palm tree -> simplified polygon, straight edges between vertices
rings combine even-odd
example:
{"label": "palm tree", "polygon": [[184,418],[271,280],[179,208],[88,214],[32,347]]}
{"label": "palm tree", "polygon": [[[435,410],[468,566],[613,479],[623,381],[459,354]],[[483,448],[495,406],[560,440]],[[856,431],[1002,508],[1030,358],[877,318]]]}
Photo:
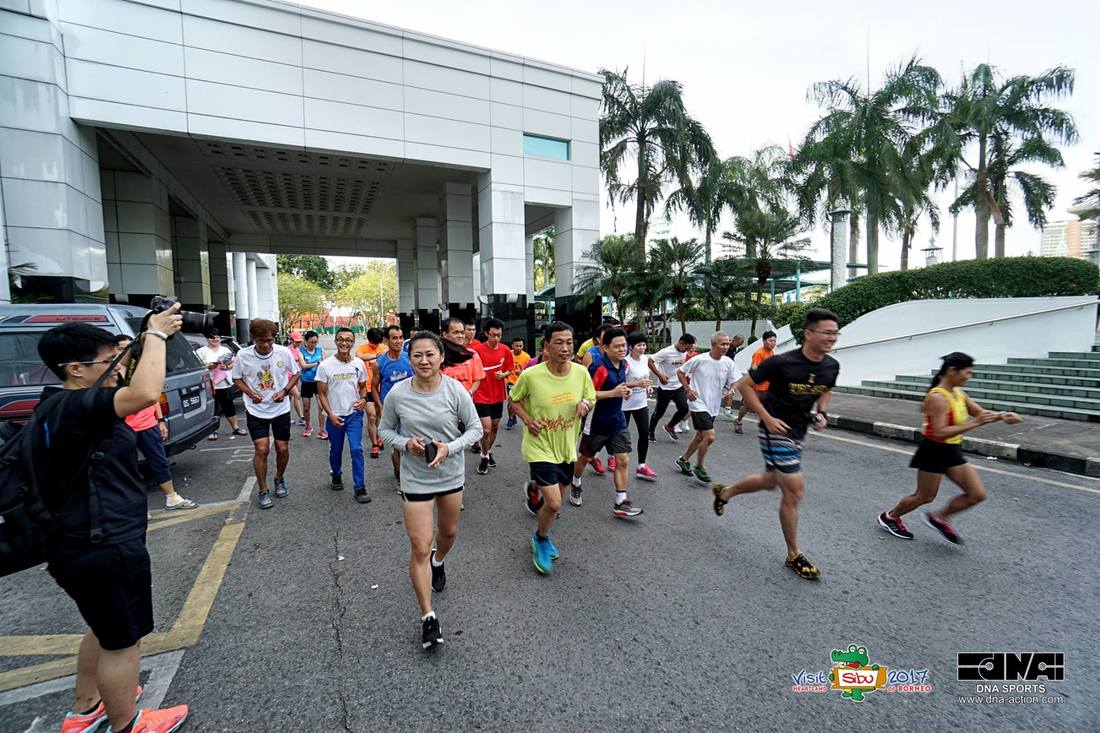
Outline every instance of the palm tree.
{"label": "palm tree", "polygon": [[715,331],[721,330],[722,321],[730,317],[734,298],[744,291],[745,283],[751,283],[753,268],[753,263],[747,259],[726,257],[714,260],[697,268],[698,283],[701,303],[715,314]]}
{"label": "palm tree", "polygon": [[934,232],[938,232],[940,224],[939,209],[930,195],[932,184],[945,185],[948,179],[942,159],[942,150],[936,148],[925,136],[917,135],[910,139],[903,148],[903,164],[899,172],[899,195],[900,209],[897,227],[902,239],[900,270],[905,271],[909,269],[909,257],[920,218],[927,213]]}
{"label": "palm tree", "polygon": [[[1039,141],[1052,150],[1048,138],[1067,145],[1077,141],[1078,132],[1071,115],[1048,104],[1048,100],[1061,98],[1072,94],[1075,77],[1074,70],[1058,66],[1035,77],[1017,76],[1003,81],[996,68],[988,64],[980,64],[963,77],[960,87],[943,95],[942,104],[944,111],[936,127],[942,146],[949,151],[953,170],[961,163],[967,170],[971,183],[952,207],[973,206],[976,216],[975,247],[977,259],[988,257],[988,226],[995,209],[999,208],[996,166],[1002,165],[1002,176],[1008,176],[1006,162],[1012,149],[1026,149]],[[976,156],[971,163],[964,155],[966,147],[976,146]],[[1033,180],[1029,186],[1042,200],[1040,189]]]}
{"label": "palm tree", "polygon": [[712,242],[714,234],[718,227],[723,212],[730,204],[730,179],[728,163],[715,157],[706,163],[695,180],[688,179],[681,187],[671,193],[666,202],[666,212],[669,216],[674,211],[685,210],[692,224],[702,229],[704,233],[704,261],[710,264],[712,257]]}
{"label": "palm tree", "polygon": [[[635,252],[637,256],[635,265],[623,295],[624,301],[635,308],[642,330],[646,332],[645,323],[654,324],[654,313],[664,305],[665,274],[656,265],[651,256],[648,261],[644,255],[639,255]],[[648,334],[651,338],[663,341],[664,334],[659,331]]]}
{"label": "palm tree", "polygon": [[809,171],[803,195],[804,211],[812,211],[822,198],[829,207],[844,197],[851,201],[853,196],[865,208],[868,274],[877,273],[880,226],[896,227],[900,221],[899,172],[904,164],[901,150],[912,134],[911,125],[934,117],[941,80],[937,71],[914,58],[888,72],[882,86],[874,91],[863,91],[855,80],[833,80],[814,84],[810,97],[828,111],[812,126],[802,147],[805,152],[797,167]]}
{"label": "palm tree", "polygon": [[609,235],[598,240],[584,256],[578,269],[576,290],[579,295],[592,299],[601,298],[605,295],[611,296],[615,303],[618,318],[621,322],[625,322],[626,291],[639,261],[638,248],[633,236],[628,235]]}
{"label": "palm tree", "polygon": [[[706,165],[716,156],[712,142],[702,125],[688,114],[684,105],[682,87],[677,81],[661,80],[652,86],[629,84],[626,74],[601,70],[604,79],[600,126],[600,163],[606,177],[610,199],[626,203],[632,200],[636,203],[635,240],[644,248],[647,236],[649,218],[662,196],[663,185],[675,179],[682,187],[689,179],[692,171]],[[631,157],[636,165],[636,173],[625,181],[622,176]]]}
{"label": "palm tree", "polygon": [[676,317],[681,322],[682,332],[686,332],[686,301],[697,279],[695,273],[703,258],[703,245],[694,239],[682,241],[674,238],[655,240],[651,249],[651,262],[650,266],[663,273],[664,286],[663,291],[665,297],[673,300],[676,304]]}
{"label": "palm tree", "polygon": [[1100,219],[1100,152],[1097,152],[1097,166],[1093,169],[1080,174],[1080,178],[1093,184],[1093,188],[1081,196],[1075,199],[1075,203],[1085,205],[1085,209],[1080,215],[1080,219]]}
{"label": "palm tree", "polygon": [[555,234],[554,226],[552,226],[533,236],[534,249],[533,256],[533,267],[534,289],[537,291],[550,284],[555,282],[555,252],[554,248]]}

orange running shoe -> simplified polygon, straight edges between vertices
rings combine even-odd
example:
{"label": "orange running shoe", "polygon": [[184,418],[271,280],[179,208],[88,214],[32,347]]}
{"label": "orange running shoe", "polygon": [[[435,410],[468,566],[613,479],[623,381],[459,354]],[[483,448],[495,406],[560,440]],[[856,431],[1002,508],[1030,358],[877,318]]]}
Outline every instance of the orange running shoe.
{"label": "orange running shoe", "polygon": [[[132,727],[132,733],[172,733],[180,728],[188,716],[189,710],[188,705],[180,705],[174,707],[154,710],[150,709],[144,709],[140,711]],[[114,733],[109,726],[108,733]]]}
{"label": "orange running shoe", "polygon": [[[104,703],[100,700],[98,706],[89,714],[67,713],[61,729],[62,733],[84,733],[88,731],[93,731],[108,720]],[[136,700],[140,700],[143,690],[142,686],[138,685],[136,692]]]}

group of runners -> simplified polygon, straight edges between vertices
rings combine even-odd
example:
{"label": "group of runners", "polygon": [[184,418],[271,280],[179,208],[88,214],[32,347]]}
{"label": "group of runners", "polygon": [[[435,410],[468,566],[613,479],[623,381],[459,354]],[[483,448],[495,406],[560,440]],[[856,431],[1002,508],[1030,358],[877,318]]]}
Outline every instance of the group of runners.
{"label": "group of runners", "polygon": [[[736,495],[778,488],[780,525],[787,549],[785,564],[802,579],[816,580],[821,573],[797,543],[798,510],[806,485],[801,456],[807,430],[827,428],[829,401],[841,367],[829,354],[841,333],[836,315],[814,308],[804,318],[801,347],[776,355],[776,334],[766,331],[744,375],[732,359],[738,340],[718,330],[705,348],[690,334],[648,356],[646,336],[605,324],[576,351],[573,328],[559,321],[545,327],[539,353],[532,359],[520,338],[503,345],[504,323],[491,317],[482,324],[483,342],[475,339],[476,326],[453,317],[443,323],[440,334],[422,331],[407,338],[399,326],[370,330],[359,348],[351,329],[336,330],[336,354],[324,357],[311,331],[298,353],[274,343],[277,325],[267,320],[251,321],[252,346],[241,350],[232,364],[231,377],[244,396],[248,432],[254,442],[259,508],[267,509],[290,492],[284,477],[289,453],[291,394],[308,369],[314,376],[300,392],[304,401],[315,395],[325,422],[317,427],[329,442],[330,488],[341,490],[344,444],[349,445],[355,501],[372,501],[365,482],[363,432],[367,428],[372,458],[388,446],[411,548],[409,570],[420,609],[423,646],[428,648],[444,642],[431,597],[446,587],[445,560],[456,538],[466,481],[465,451],[478,453],[476,473],[484,476],[497,466],[493,451],[500,422],[508,413],[508,430],[522,423],[521,455],[529,469],[523,492],[527,508],[537,519],[530,541],[533,565],[539,573],[550,576],[561,553],[551,537],[564,500],[581,507],[585,469],[612,473],[614,494],[610,508],[614,517],[633,520],[644,512],[629,496],[633,453],[633,478],[651,482],[658,477],[647,461],[648,447],[662,432],[671,442],[684,442],[677,425],[689,417],[695,433],[673,464],[679,472],[711,486],[714,512],[721,517]],[[978,474],[961,458],[961,434],[995,420],[1018,422],[1016,414],[985,411],[960,390],[972,372],[973,359],[958,352],[947,356],[925,400],[923,440],[910,465],[918,469],[917,491],[877,517],[877,524],[896,537],[912,539],[901,517],[934,499],[944,474],[964,490],[940,511],[926,513],[927,523],[952,542],[962,542],[947,518],[985,499]],[[728,486],[713,482],[704,461],[716,437],[715,422],[738,394],[742,404],[733,425],[738,434],[750,409],[758,416],[757,437],[765,469]],[[267,469],[272,437],[276,456],[273,493],[268,490]],[[676,407],[669,420],[663,421],[670,404]]]}

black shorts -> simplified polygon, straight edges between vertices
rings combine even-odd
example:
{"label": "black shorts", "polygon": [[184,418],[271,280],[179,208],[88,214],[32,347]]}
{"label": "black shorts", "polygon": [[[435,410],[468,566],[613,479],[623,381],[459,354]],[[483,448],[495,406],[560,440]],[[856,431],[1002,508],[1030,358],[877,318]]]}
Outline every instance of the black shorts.
{"label": "black shorts", "polygon": [[428,493],[412,493],[400,492],[404,502],[423,502],[432,501],[438,498],[463,491],[464,487],[460,486],[458,488]]}
{"label": "black shorts", "polygon": [[704,411],[691,411],[692,427],[697,431],[704,431],[714,429],[714,423],[715,417]]}
{"label": "black shorts", "polygon": [[257,417],[247,412],[247,428],[252,441],[268,438],[272,434],[275,441],[290,441],[290,411],[271,419]]}
{"label": "black shorts", "polygon": [[300,381],[300,390],[302,398],[311,398],[316,397],[318,392],[317,387],[317,381]]}
{"label": "black shorts", "polygon": [[923,438],[909,465],[921,471],[938,474],[945,474],[949,468],[961,465],[966,463],[959,444],[937,443]]}
{"label": "black shorts", "polygon": [[499,403],[475,403],[475,408],[478,416],[482,418],[489,418],[495,420],[501,419],[503,414],[503,402]]}
{"label": "black shorts", "polygon": [[111,651],[129,648],[154,629],[151,589],[151,564],[143,537],[116,544],[91,545],[87,543],[63,544],[56,549],[48,564],[48,571],[58,584],[76,603],[82,617],[91,629],[102,648]]}
{"label": "black shorts", "polygon": [[530,470],[530,479],[538,486],[567,486],[572,482],[574,466],[572,462],[557,463],[543,462],[533,462],[529,464]]}
{"label": "black shorts", "polygon": [[580,445],[581,454],[590,458],[596,456],[600,450],[606,448],[608,453],[612,455],[632,452],[632,446],[629,431],[625,430],[612,435],[588,434],[582,435]]}
{"label": "black shorts", "polygon": [[236,411],[233,397],[230,388],[215,389],[215,401],[217,410],[217,414],[227,417],[236,417]]}

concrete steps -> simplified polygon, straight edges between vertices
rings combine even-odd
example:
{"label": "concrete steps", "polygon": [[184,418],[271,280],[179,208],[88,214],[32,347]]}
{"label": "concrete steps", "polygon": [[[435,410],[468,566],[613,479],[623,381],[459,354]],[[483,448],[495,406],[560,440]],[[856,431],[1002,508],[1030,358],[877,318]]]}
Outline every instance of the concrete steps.
{"label": "concrete steps", "polygon": [[[1053,352],[1046,358],[1010,358],[1008,364],[980,364],[975,366],[974,375],[965,388],[967,393],[987,409],[1053,418],[1095,422],[1100,422],[1100,345],[1090,352]],[[892,380],[865,380],[860,387],[838,387],[836,391],[869,396],[920,401],[925,397],[933,371],[926,375],[901,375]]]}

